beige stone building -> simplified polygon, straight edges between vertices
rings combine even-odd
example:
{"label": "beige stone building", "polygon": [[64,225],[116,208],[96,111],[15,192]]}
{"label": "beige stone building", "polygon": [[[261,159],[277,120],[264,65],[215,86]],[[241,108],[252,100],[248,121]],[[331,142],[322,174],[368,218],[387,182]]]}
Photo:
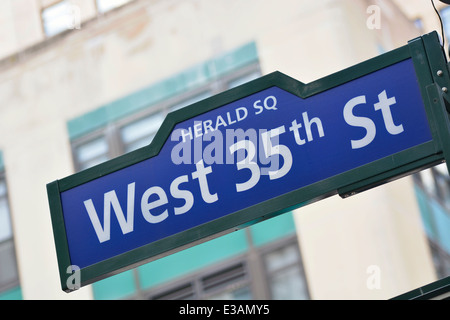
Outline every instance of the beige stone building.
{"label": "beige stone building", "polygon": [[[46,188],[46,184],[149,143],[167,113],[171,111],[276,70],[307,83],[401,46],[423,33],[440,29],[434,10],[427,1],[349,0],[263,0],[62,0],[1,0],[0,5],[0,241],[0,299],[163,299],[167,298],[294,299],[387,299],[434,281],[448,273],[450,268],[439,273],[433,259],[439,250],[440,261],[447,261],[446,249],[423,224],[421,210],[430,196],[419,180],[408,177],[345,200],[333,197],[98,282],[68,295],[61,291]],[[422,175],[437,180],[441,177],[448,183],[448,176],[437,174],[443,170],[436,169]]]}

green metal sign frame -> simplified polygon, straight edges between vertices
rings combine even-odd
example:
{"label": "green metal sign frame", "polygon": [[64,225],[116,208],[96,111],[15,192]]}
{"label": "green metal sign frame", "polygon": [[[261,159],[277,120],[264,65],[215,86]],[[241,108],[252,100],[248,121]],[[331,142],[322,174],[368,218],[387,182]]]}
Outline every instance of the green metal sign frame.
{"label": "green metal sign frame", "polygon": [[450,276],[445,278],[441,279],[410,291],[395,297],[390,300],[448,300],[450,296]]}
{"label": "green metal sign frame", "polygon": [[242,228],[336,194],[344,198],[443,162],[450,157],[450,94],[446,88],[450,88],[450,77],[445,56],[435,31],[410,41],[404,46],[308,84],[304,84],[281,73],[275,72],[233,89],[169,114],[164,121],[156,136],[150,145],[94,167],[48,184],[47,188],[62,289],[69,292],[75,289],[67,284],[71,273],[68,269],[71,263],[61,200],[61,193],[88,182],[153,157],[157,156],[176,124],[265,89],[275,86],[304,99],[338,86],[407,59],[412,59],[414,66],[433,139],[428,142],[310,185],[168,237],[81,269],[80,274],[80,285],[83,286],[219,236]]}

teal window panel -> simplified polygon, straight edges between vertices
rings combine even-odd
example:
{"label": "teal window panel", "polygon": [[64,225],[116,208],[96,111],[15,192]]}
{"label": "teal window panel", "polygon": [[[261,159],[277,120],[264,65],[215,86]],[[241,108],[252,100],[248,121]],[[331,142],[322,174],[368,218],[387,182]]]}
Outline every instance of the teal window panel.
{"label": "teal window panel", "polygon": [[251,63],[256,60],[258,56],[256,44],[252,42],[237,49],[231,54],[225,55],[215,59],[208,62],[214,66],[209,68],[215,72],[214,76],[221,76],[233,70],[244,66]]}
{"label": "teal window panel", "polygon": [[436,233],[433,227],[433,212],[431,208],[429,203],[430,199],[426,195],[424,191],[419,187],[415,185],[415,192],[418,205],[421,216],[423,227],[428,237],[434,241],[436,241]]}
{"label": "teal window panel", "polygon": [[4,165],[3,154],[1,150],[0,151],[0,170],[1,172],[4,168]]}
{"label": "teal window panel", "polygon": [[200,80],[203,79],[208,80],[203,76],[201,76],[197,79],[191,79],[202,72],[198,72],[197,68],[193,68],[193,72],[189,70],[178,75],[165,80],[147,88],[125,97],[117,100],[104,106],[105,109],[108,116],[108,122],[112,122],[127,116],[154,104],[186,91],[194,88],[206,82]]}
{"label": "teal window panel", "polygon": [[0,293],[0,300],[23,300],[22,292],[20,287],[16,287],[5,292]]}
{"label": "teal window panel", "polygon": [[438,243],[446,252],[450,254],[450,217],[449,213],[447,213],[445,209],[436,202],[432,200],[431,205],[433,209],[436,228],[437,228],[438,239]]}
{"label": "teal window panel", "polygon": [[417,199],[421,215],[423,226],[428,237],[446,251],[450,254],[450,214],[435,200],[426,195],[426,194],[419,186],[415,186],[416,197]]}
{"label": "teal window panel", "polygon": [[139,267],[139,278],[142,289],[147,289],[156,286],[192,272],[229,258],[233,256],[241,254],[247,251],[248,247],[245,230],[240,230],[229,234],[176,253]]}
{"label": "teal window panel", "polygon": [[84,115],[69,121],[68,121],[67,125],[69,133],[71,139],[77,138],[87,133],[103,127],[108,124],[107,109],[103,107],[92,111]]}
{"label": "teal window panel", "polygon": [[102,106],[95,110],[67,122],[69,136],[71,140],[78,138],[88,133],[105,126],[109,123],[120,119],[135,112],[181,93],[194,89],[211,81],[216,77],[220,76],[254,62],[258,59],[256,44],[251,42],[231,52],[192,67],[178,74],[122,98]]}
{"label": "teal window panel", "polygon": [[261,222],[250,227],[253,243],[256,246],[261,246],[276,240],[290,235],[296,232],[295,224],[292,213],[289,212],[270,219],[266,221]]}
{"label": "teal window panel", "polygon": [[133,274],[134,270],[130,270],[111,277],[107,278],[93,284],[93,291],[94,299],[101,300],[113,300],[125,298],[134,294],[135,294],[136,290],[135,282]]}

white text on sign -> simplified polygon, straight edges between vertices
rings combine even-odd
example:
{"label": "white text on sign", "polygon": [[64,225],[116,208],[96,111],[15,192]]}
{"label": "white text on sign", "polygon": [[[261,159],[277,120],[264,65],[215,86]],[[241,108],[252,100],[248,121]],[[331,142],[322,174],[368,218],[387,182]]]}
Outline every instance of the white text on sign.
{"label": "white text on sign", "polygon": [[[253,188],[266,176],[271,180],[281,179],[288,175],[295,161],[292,150],[285,144],[280,143],[280,137],[290,135],[295,141],[294,147],[299,147],[320,139],[326,139],[327,128],[325,123],[311,111],[301,112],[298,117],[289,123],[266,130],[247,129],[247,130],[228,128],[245,120],[250,113],[246,106],[240,106],[231,111],[212,119],[197,122],[187,129],[174,130],[171,137],[172,141],[180,141],[172,150],[171,155],[173,164],[192,164],[192,142],[193,140],[195,170],[189,174],[185,174],[175,178],[170,184],[169,190],[164,190],[161,186],[155,185],[149,187],[140,196],[140,212],[145,221],[152,224],[161,223],[173,216],[187,214],[195,205],[198,200],[210,205],[220,199],[219,190],[211,190],[209,182],[214,176],[213,164],[236,164],[236,171],[247,170],[250,174],[246,181],[235,181],[235,192],[245,192]],[[370,108],[375,112],[381,111],[384,128],[390,135],[398,135],[404,132],[404,126],[393,118],[391,107],[397,103],[396,97],[389,97],[385,89],[378,96],[378,101],[373,106],[367,105],[366,95],[362,95],[352,98],[343,106],[342,113],[345,123],[350,126],[363,128],[366,132],[363,138],[349,140],[352,149],[361,149],[372,143],[376,137],[377,127],[372,118],[357,115],[353,112],[358,108]],[[127,190],[126,203],[120,203],[115,189],[103,194],[103,226],[99,217],[99,202],[95,207],[93,199],[84,200],[84,205],[100,243],[110,240],[111,220],[113,210],[123,234],[133,232],[135,213],[136,183],[133,182],[121,187]],[[253,109],[255,116],[265,112],[275,112],[282,108],[274,94],[253,102]],[[197,180],[200,193],[199,199],[195,199],[193,191],[186,187],[187,182]],[[183,200],[183,206],[170,206],[172,199]],[[210,142],[205,148],[201,143],[205,141]]]}

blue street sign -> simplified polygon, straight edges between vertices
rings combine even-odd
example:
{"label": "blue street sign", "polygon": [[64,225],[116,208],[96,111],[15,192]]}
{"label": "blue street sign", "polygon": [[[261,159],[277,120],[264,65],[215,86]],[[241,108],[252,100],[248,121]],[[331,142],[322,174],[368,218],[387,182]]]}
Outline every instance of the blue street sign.
{"label": "blue street sign", "polygon": [[[122,158],[89,170],[58,184],[58,218],[64,227],[65,262],[84,270],[94,270],[86,283],[144,261],[264,219],[336,193],[369,188],[442,160],[442,153],[438,149],[433,126],[422,96],[424,90],[409,50],[404,49],[371,62],[358,77],[351,74],[350,79],[342,82],[336,81],[325,90],[301,83],[280,73],[274,73],[217,97],[205,100],[170,116],[152,145]],[[113,260],[118,266],[110,267]]]}
{"label": "blue street sign", "polygon": [[[61,197],[72,263],[82,268],[237,211],[426,142],[432,139],[412,61],[406,60],[307,99],[302,99],[277,87],[272,87],[178,124],[171,138],[166,141],[159,155],[61,193]],[[245,159],[232,159],[237,150],[245,150]]]}

